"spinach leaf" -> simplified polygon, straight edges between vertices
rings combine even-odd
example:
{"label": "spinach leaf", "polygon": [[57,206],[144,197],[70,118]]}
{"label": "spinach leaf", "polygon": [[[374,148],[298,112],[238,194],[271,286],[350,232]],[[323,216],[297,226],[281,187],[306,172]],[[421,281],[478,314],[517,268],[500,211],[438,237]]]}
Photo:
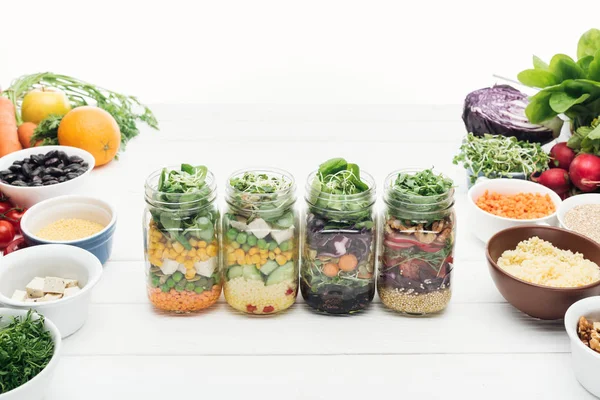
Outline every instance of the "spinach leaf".
{"label": "spinach leaf", "polygon": [[600,30],[593,28],[583,34],[580,39],[578,43],[577,50],[577,57],[580,59],[586,56],[590,56],[596,54],[596,52],[600,50]]}
{"label": "spinach leaf", "polygon": [[560,82],[570,79],[581,79],[585,78],[585,74],[579,65],[570,57],[564,54],[556,54],[551,60],[549,66],[549,71],[554,74],[558,78]]}
{"label": "spinach leaf", "polygon": [[526,85],[531,87],[542,88],[554,85],[560,82],[559,78],[551,72],[545,70],[535,69],[529,69],[523,71],[518,74],[518,80],[522,83]]}
{"label": "spinach leaf", "polygon": [[336,173],[347,169],[348,164],[345,159],[341,158],[334,158],[324,162],[320,165],[318,170],[319,174],[323,176],[332,175],[336,174]]}

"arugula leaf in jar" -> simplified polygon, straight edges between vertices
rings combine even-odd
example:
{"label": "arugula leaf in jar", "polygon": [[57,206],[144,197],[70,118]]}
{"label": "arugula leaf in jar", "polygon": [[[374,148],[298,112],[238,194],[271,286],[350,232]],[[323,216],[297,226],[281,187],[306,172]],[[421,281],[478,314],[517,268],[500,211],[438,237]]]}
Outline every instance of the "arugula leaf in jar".
{"label": "arugula leaf in jar", "polygon": [[454,182],[450,179],[441,174],[435,174],[432,169],[426,169],[413,174],[407,173],[399,173],[394,183],[394,189],[402,193],[410,194],[418,196],[436,196],[445,194],[452,188],[454,187]]}

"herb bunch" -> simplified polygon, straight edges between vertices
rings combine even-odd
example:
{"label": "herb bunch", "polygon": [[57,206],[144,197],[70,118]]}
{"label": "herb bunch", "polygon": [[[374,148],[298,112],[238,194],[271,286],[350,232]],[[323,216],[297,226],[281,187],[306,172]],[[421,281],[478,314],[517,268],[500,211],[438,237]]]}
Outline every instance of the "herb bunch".
{"label": "herb bunch", "polygon": [[549,164],[550,156],[543,151],[539,143],[532,143],[518,140],[514,137],[486,134],[482,137],[478,137],[469,132],[460,148],[460,152],[453,158],[453,163],[457,165],[462,164],[464,168],[472,172],[471,180],[473,184],[481,174],[488,178],[510,177],[511,173],[522,173],[526,176],[546,170]]}
{"label": "herb bunch", "polygon": [[25,317],[16,317],[5,327],[0,329],[0,394],[8,392],[28,382],[40,373],[49,364],[54,352],[54,343],[50,333],[46,330],[43,315],[36,320],[32,319],[32,310],[30,310]]}

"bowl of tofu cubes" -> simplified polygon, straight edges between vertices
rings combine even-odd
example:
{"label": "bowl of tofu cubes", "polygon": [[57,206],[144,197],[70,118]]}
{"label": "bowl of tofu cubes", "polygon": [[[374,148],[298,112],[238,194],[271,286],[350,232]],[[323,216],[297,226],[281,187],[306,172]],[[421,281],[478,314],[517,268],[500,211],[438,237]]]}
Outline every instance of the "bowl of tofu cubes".
{"label": "bowl of tofu cubes", "polygon": [[86,250],[73,246],[58,244],[50,244],[25,248],[2,257],[0,265],[0,303],[10,308],[23,309],[33,309],[53,321],[63,338],[70,336],[83,326],[87,318],[92,289],[100,280],[102,273],[102,265],[96,256]]}

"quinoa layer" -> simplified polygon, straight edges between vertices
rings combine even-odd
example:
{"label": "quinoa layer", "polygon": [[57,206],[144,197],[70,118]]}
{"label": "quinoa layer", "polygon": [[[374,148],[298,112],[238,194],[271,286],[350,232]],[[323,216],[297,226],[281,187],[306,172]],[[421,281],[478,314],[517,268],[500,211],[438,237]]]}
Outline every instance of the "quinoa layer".
{"label": "quinoa layer", "polygon": [[381,285],[378,289],[379,295],[384,305],[393,310],[410,314],[427,314],[439,312],[445,309],[451,298],[451,289],[440,290],[422,294],[409,294],[396,288],[389,288]]}

